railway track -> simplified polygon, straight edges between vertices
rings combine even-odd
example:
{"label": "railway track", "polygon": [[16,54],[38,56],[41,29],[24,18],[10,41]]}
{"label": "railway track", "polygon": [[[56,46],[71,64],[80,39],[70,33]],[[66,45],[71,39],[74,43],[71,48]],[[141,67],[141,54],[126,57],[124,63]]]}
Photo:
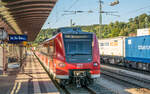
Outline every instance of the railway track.
{"label": "railway track", "polygon": [[90,88],[84,87],[78,88],[74,85],[70,84],[71,85],[68,85],[64,88],[67,90],[68,94],[96,94],[95,91],[91,90]]}
{"label": "railway track", "polygon": [[98,84],[94,83],[93,84],[85,87],[79,88],[78,88],[75,86],[71,85],[71,84],[65,87],[65,88],[69,93],[67,94],[115,94],[117,93],[113,92],[110,90]]}
{"label": "railway track", "polygon": [[77,93],[82,92],[82,94],[95,94],[97,93],[93,93],[95,92],[87,88],[76,88],[75,86],[71,85],[65,87],[61,87],[57,81],[53,79],[52,75],[50,75],[50,74],[46,68],[44,66],[37,56],[36,56],[34,52],[33,52],[36,57],[37,58],[44,69],[52,80],[55,85],[61,93],[62,94],[79,94]]}
{"label": "railway track", "polygon": [[53,79],[53,78],[49,73],[47,69],[46,69],[42,63],[34,53],[35,57],[36,56],[40,63],[43,67],[49,76],[52,80],[56,87],[57,87],[61,94],[102,94],[100,93],[105,94],[117,94],[108,89],[100,85],[95,83],[89,86],[78,88],[77,89],[76,85],[74,85],[70,84],[65,87],[62,88],[59,84],[58,82],[57,84],[57,81]]}
{"label": "railway track", "polygon": [[[120,70],[115,69],[117,70],[113,69],[113,66],[112,69],[110,68],[101,67],[101,73],[104,75],[108,76],[112,78],[117,79],[120,81],[124,81],[125,82],[133,85],[137,87],[142,88],[150,89],[150,79],[149,81],[148,76],[144,76],[147,78],[141,77],[144,75],[141,74],[140,73],[138,78],[136,75],[130,74],[119,69]],[[131,73],[133,73],[132,71]]]}
{"label": "railway track", "polygon": [[107,66],[108,66],[112,67],[126,70],[138,73],[141,73],[146,75],[150,75],[150,72],[145,70],[141,70],[133,68],[127,67],[120,65],[111,64],[107,63],[106,64],[104,63],[100,65],[104,66],[102,65]]}

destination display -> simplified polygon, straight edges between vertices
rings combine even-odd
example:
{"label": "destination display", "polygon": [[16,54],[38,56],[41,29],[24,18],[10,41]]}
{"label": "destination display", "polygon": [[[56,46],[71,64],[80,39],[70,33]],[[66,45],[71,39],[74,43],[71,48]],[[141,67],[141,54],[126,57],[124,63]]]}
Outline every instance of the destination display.
{"label": "destination display", "polygon": [[27,35],[9,35],[9,41],[27,41]]}
{"label": "destination display", "polygon": [[92,35],[90,34],[88,35],[64,35],[64,38],[92,38]]}

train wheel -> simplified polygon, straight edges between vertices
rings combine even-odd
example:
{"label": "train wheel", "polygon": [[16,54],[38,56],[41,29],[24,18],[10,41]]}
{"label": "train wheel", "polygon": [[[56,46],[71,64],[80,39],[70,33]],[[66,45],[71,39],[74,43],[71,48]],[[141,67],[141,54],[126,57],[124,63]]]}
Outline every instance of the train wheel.
{"label": "train wheel", "polygon": [[142,63],[138,63],[138,69],[142,70],[143,68]]}
{"label": "train wheel", "polygon": [[147,70],[147,64],[145,63],[143,63],[143,67],[142,68],[143,70]]}
{"label": "train wheel", "polygon": [[128,68],[129,68],[130,64],[129,66],[129,61],[126,61],[124,64],[125,67]]}
{"label": "train wheel", "polygon": [[101,58],[100,61],[101,63],[105,63],[104,59]]}
{"label": "train wheel", "polygon": [[150,71],[150,64],[148,64],[148,71]]}
{"label": "train wheel", "polygon": [[138,69],[138,63],[136,63],[136,69]]}
{"label": "train wheel", "polygon": [[109,58],[108,60],[107,58],[105,62],[110,64]]}
{"label": "train wheel", "polygon": [[123,66],[126,67],[127,67],[126,62],[127,61],[124,61]]}

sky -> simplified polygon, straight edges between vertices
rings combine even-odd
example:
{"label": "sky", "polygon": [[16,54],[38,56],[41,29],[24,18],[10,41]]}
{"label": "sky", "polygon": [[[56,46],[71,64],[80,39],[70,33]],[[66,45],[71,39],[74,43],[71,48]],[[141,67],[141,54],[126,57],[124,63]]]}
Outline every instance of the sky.
{"label": "sky", "polygon": [[[73,23],[75,23],[75,25],[88,25],[99,24],[99,12],[98,14],[99,8],[99,0],[58,0],[58,1],[53,9],[50,14],[47,20],[43,26],[42,29],[51,28],[56,28],[70,26],[70,21],[72,18]],[[149,15],[150,15],[150,0],[119,0],[120,3],[118,5],[112,6],[108,5],[112,2],[116,0],[102,0],[103,2],[102,6],[102,10],[108,12],[114,11],[117,12],[112,14],[117,15],[121,16],[119,18],[118,16],[106,15],[104,12],[102,15],[102,24],[108,24],[111,22],[120,21],[124,22],[128,22],[129,18],[133,18],[141,14],[146,13]],[[90,10],[94,12],[92,13],[85,13],[87,12],[82,13],[72,14],[69,12],[63,12],[66,11],[79,11],[77,10],[82,11],[88,11]]]}

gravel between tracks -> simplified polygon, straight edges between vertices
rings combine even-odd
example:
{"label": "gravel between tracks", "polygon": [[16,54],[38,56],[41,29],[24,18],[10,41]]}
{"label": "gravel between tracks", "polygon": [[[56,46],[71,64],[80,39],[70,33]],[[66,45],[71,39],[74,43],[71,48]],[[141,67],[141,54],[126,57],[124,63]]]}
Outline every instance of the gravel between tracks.
{"label": "gravel between tracks", "polygon": [[98,83],[103,85],[108,88],[112,89],[114,91],[119,93],[120,94],[150,94],[150,81],[148,77],[150,76],[148,75],[147,75],[139,73],[133,72],[126,70],[112,67],[108,66],[105,65],[104,67],[102,64],[101,69],[102,74],[100,79],[98,79]]}
{"label": "gravel between tracks", "polygon": [[71,84],[67,86],[66,87],[66,91],[67,89],[70,94],[116,94],[116,93],[104,87],[99,84],[95,83],[93,83],[93,84],[86,87],[77,88],[76,86]]}

